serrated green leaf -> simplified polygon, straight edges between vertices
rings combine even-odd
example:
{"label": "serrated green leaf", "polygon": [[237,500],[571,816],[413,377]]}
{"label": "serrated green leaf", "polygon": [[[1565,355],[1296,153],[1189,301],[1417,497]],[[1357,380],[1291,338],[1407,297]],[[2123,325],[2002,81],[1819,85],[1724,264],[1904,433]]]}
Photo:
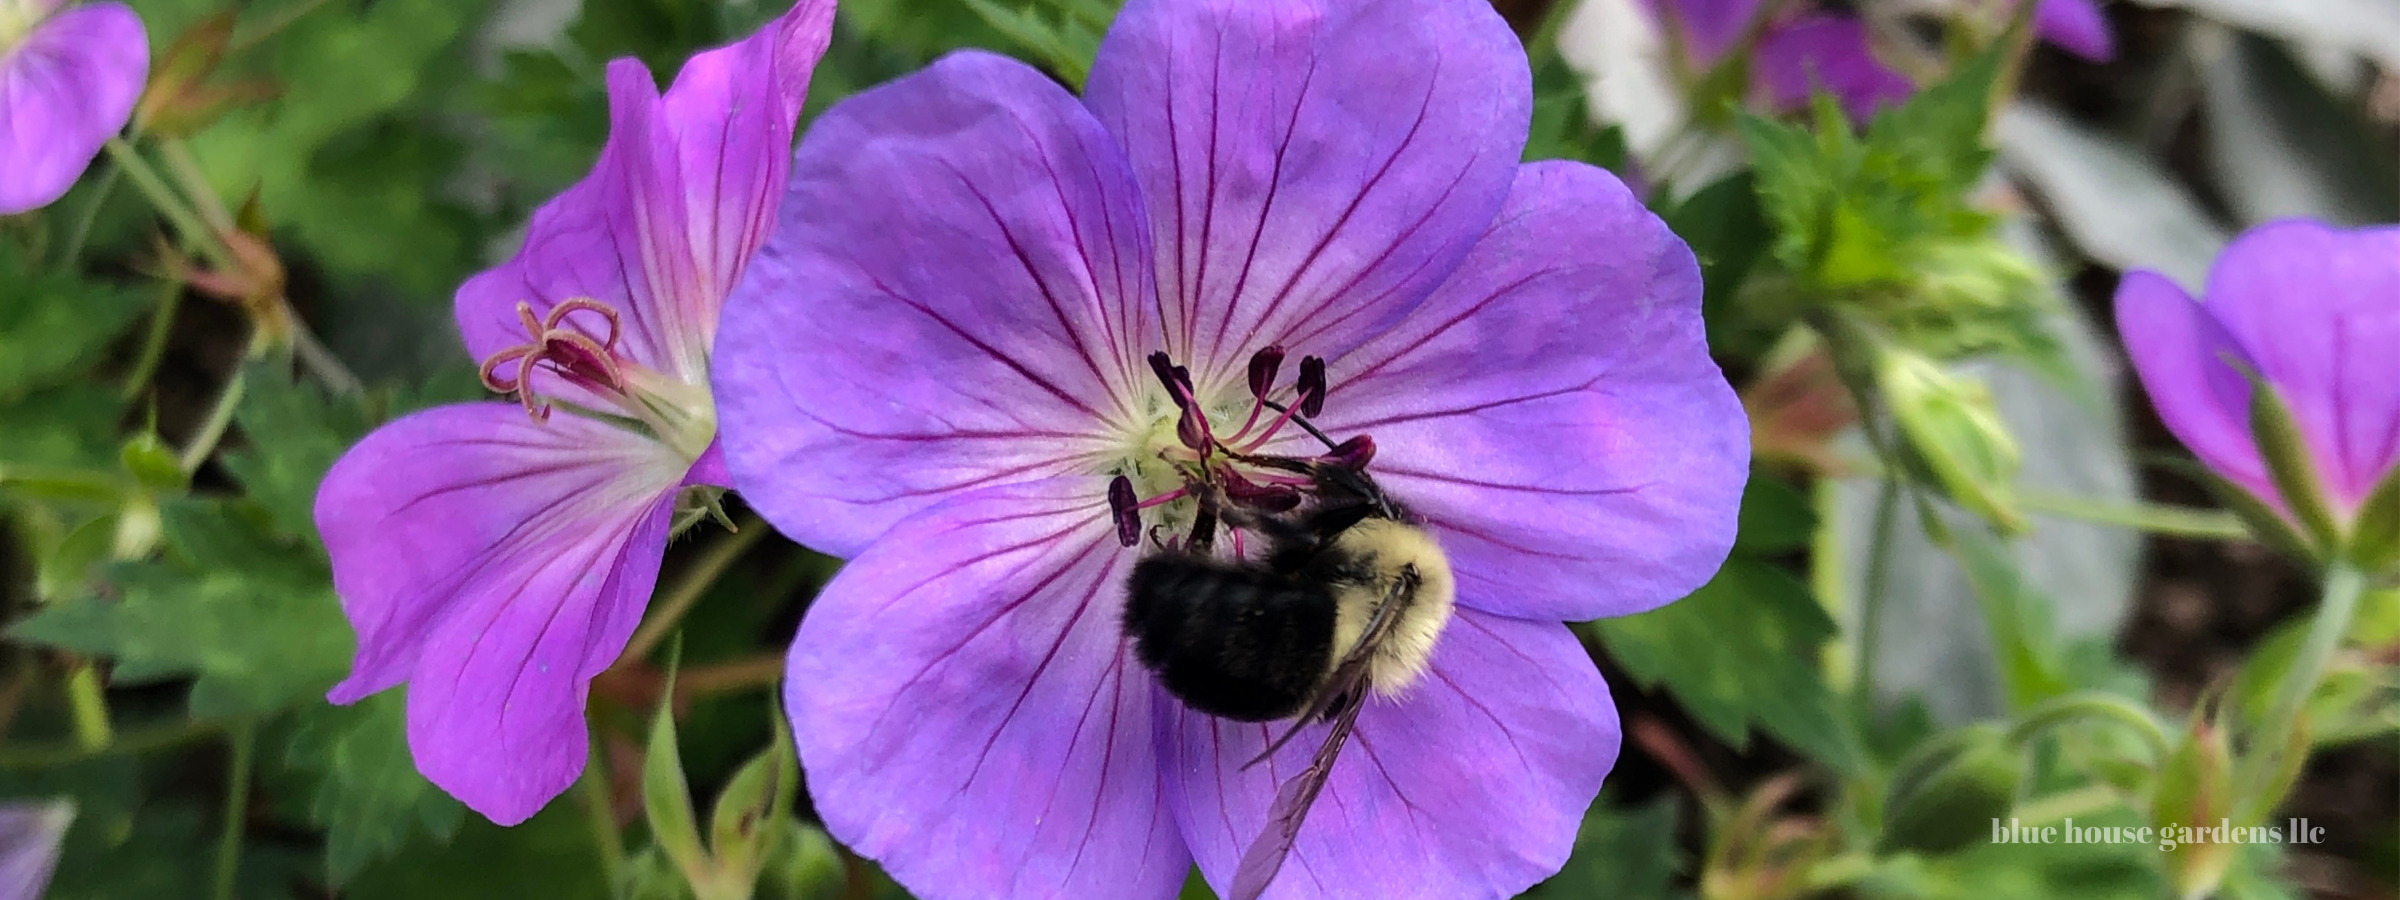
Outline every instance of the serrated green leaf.
{"label": "serrated green leaf", "polygon": [[1650,612],[1596,622],[1592,624],[1611,655],[1645,686],[1663,685],[1703,727],[1738,748],[1747,746],[1752,722],[1764,727],[1780,741],[1828,765],[1847,770],[1857,764],[1858,752],[1838,717],[1836,703],[1814,662],[1821,646],[1835,635],[1835,627],[1801,581],[1779,567],[1736,555],[1706,585],[1680,601]]}
{"label": "serrated green leaf", "polygon": [[165,537],[172,560],[120,564],[103,575],[101,592],[49,606],[11,629],[11,637],[111,658],[113,680],[133,684],[195,676],[190,698],[191,714],[204,719],[264,713],[323,692],[347,671],[352,637],[332,592],[321,558],[314,550],[276,541],[255,512],[246,515],[235,501],[178,501],[165,507]]}
{"label": "serrated green leaf", "polygon": [[156,295],[83,280],[68,272],[35,272],[30,262],[10,248],[0,244],[0,400],[15,400],[34,390],[59,383],[83,369],[100,351]]}
{"label": "serrated green leaf", "polygon": [[244,374],[245,393],[234,414],[246,446],[223,455],[223,463],[249,496],[267,510],[280,532],[316,539],[312,504],[320,481],[338,457],[368,431],[373,421],[366,410],[351,402],[330,397],[315,385],[296,382],[277,365],[262,364],[249,367]]}
{"label": "serrated green leaf", "polygon": [[450,840],[464,819],[464,808],[417,773],[408,749],[405,730],[405,692],[387,690],[347,707],[318,704],[305,705],[281,757],[284,767],[301,772],[311,781],[309,811],[311,821],[326,832],[325,868],[330,886],[345,886],[364,866],[400,851],[421,833],[439,842]]}

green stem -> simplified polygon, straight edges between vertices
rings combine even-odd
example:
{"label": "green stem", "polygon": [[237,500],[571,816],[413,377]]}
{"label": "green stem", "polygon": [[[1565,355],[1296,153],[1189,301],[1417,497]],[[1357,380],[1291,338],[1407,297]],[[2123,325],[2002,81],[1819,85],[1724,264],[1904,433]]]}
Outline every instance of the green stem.
{"label": "green stem", "polygon": [[78,220],[64,248],[60,264],[62,268],[71,271],[77,267],[79,258],[100,213],[122,174],[121,168],[110,166],[102,173],[89,201]]}
{"label": "green stem", "polygon": [[246,722],[234,727],[230,733],[231,751],[223,831],[217,848],[213,900],[233,900],[242,844],[248,816],[248,805],[256,739],[255,726]]}
{"label": "green stem", "polygon": [[115,738],[103,687],[93,663],[85,661],[77,664],[67,677],[66,688],[72,724],[79,748],[88,753],[108,747]]}
{"label": "green stem", "polygon": [[2019,488],[2016,497],[2021,505],[2033,511],[2102,524],[2121,526],[2157,534],[2179,537],[2228,540],[2248,538],[2249,534],[2238,519],[2230,514],[2186,507],[2141,503],[2122,504],[2090,501],[2077,497]]}
{"label": "green stem", "polygon": [[184,196],[192,198],[200,215],[212,228],[212,232],[234,229],[235,221],[231,212],[209,184],[196,159],[181,140],[169,137],[158,140],[157,146],[167,168],[180,182]]}
{"label": "green stem", "polygon": [[1866,566],[1859,594],[1857,615],[1854,623],[1856,646],[1853,670],[1852,696],[1855,708],[1863,715],[1872,711],[1874,681],[1883,603],[1894,536],[1897,529],[1897,512],[1900,489],[1898,481],[1886,478],[1879,486],[1870,531]]}
{"label": "green stem", "polygon": [[121,137],[112,137],[104,146],[114,160],[162,216],[166,217],[186,243],[207,258],[212,266],[230,269],[232,261],[229,253],[203,224],[192,210],[139,154],[136,150]]}
{"label": "green stem", "polygon": [[297,314],[287,308],[284,313],[289,327],[295,357],[299,364],[321,383],[334,392],[343,395],[356,395],[364,392],[364,384],[299,318]]}
{"label": "green stem", "polygon": [[207,461],[228,429],[244,393],[244,378],[241,370],[236,370],[221,391],[207,419],[182,452],[179,459],[182,469],[187,475],[195,472]]}
{"label": "green stem", "polygon": [[104,746],[88,747],[81,740],[37,745],[15,745],[0,749],[0,770],[13,771],[67,765],[99,757],[140,754],[177,745],[214,734],[222,723],[206,721],[186,721],[172,726],[126,731]]}
{"label": "green stem", "polygon": [[2171,748],[2170,740],[2164,729],[2147,709],[2123,698],[2098,692],[2084,692],[2052,699],[2036,706],[2019,717],[2009,730],[2008,737],[2012,744],[2023,745],[2051,729],[2078,719],[2100,719],[2127,726],[2145,745],[2154,764],[2165,759]]}
{"label": "green stem", "polygon": [[619,660],[637,660],[647,657],[715,582],[742,554],[761,540],[770,530],[757,516],[745,515],[737,531],[718,540],[682,574],[630,640]]}
{"label": "green stem", "polygon": [[2338,560],[2326,569],[2321,602],[2300,649],[2277,688],[2267,715],[2253,731],[2256,763],[2245,775],[2243,796],[2259,788],[2281,768],[2284,740],[2299,723],[2307,698],[2314,693],[2331,658],[2348,628],[2368,582],[2364,573]]}
{"label": "green stem", "polygon": [[122,399],[129,402],[141,395],[162,360],[180,304],[182,285],[170,281],[163,283],[162,297],[154,308],[141,348],[120,392]]}
{"label": "green stem", "polygon": [[2073,816],[2100,812],[2125,805],[2128,801],[2115,787],[2103,784],[2050,795],[2017,804],[2012,813],[2027,824],[2046,824],[2064,820]]}
{"label": "green stem", "polygon": [[590,749],[586,769],[578,784],[591,829],[596,853],[605,880],[613,892],[622,883],[626,864],[626,852],[621,834],[615,822],[608,781],[608,768],[605,761],[603,735],[595,725],[590,736]]}

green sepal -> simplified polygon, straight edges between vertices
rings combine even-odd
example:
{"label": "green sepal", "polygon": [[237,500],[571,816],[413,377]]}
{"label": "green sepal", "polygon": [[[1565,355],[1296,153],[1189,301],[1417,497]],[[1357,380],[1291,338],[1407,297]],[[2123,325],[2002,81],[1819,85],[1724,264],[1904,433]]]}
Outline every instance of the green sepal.
{"label": "green sepal", "polygon": [[796,792],[798,776],[795,750],[779,723],[772,730],[776,739],[770,746],[740,768],[717,798],[712,814],[710,848],[716,856],[720,886],[728,889],[729,896],[748,898],[777,836],[777,829]]}
{"label": "green sepal", "polygon": [[[2227,734],[2210,720],[2213,703],[2204,702],[2195,707],[2179,743],[2161,764],[2151,801],[2151,824],[2163,841],[2180,833],[2179,829],[2213,827],[2232,816],[2234,807],[2233,763]],[[2223,879],[2237,845],[2228,842],[2177,840],[2172,850],[2164,850],[2164,865],[2177,897],[2206,897]]]}
{"label": "green sepal", "polygon": [[644,808],[653,840],[693,885],[707,882],[713,866],[701,844],[689,788],[682,767],[673,715],[674,684],[680,653],[680,643],[669,652],[659,706],[654,716],[641,776]]}
{"label": "green sepal", "polygon": [[1901,761],[1886,793],[1884,826],[1876,847],[1879,853],[1912,852],[1937,856],[1963,849],[1989,834],[1989,822],[2003,818],[2012,808],[2023,773],[2023,757],[2000,726],[1984,722],[1931,738]]}
{"label": "green sepal", "polygon": [[[2253,373],[2246,373],[2252,388],[2249,416],[2254,442],[2271,479],[2286,507],[2290,509],[2309,539],[2309,546],[2320,548],[2338,546],[2340,530],[2326,501],[2323,483],[2310,458],[2298,424],[2272,387]],[[2311,558],[2323,559],[2322,551]]]}
{"label": "green sepal", "polygon": [[152,433],[144,432],[127,439],[119,448],[120,464],[139,486],[154,494],[180,494],[189,485],[189,477],[183,469],[176,452]]}
{"label": "green sepal", "polygon": [[2347,552],[2352,562],[2369,575],[2387,572],[2400,565],[2400,466],[2396,466],[2363,500],[2352,527]]}
{"label": "green sepal", "polygon": [[2249,531],[2252,537],[2293,559],[2307,563],[2313,567],[2321,560],[2318,553],[2290,519],[2276,510],[2265,500],[2216,473],[2201,466],[2192,466],[2187,469],[2180,469],[2209,487],[2215,496]]}
{"label": "green sepal", "polygon": [[2030,526],[2016,506],[2012,487],[2021,462],[2021,452],[1998,413],[1987,385],[1952,372],[1930,359],[1912,351],[1886,346],[1877,351],[1875,378],[1893,417],[1934,484],[1946,496],[2008,534],[2022,534]]}

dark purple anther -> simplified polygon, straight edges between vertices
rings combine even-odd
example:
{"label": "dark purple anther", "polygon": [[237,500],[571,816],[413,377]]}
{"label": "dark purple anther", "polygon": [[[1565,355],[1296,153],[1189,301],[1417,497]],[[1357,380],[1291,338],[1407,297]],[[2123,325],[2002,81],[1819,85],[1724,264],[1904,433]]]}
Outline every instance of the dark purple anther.
{"label": "dark purple anther", "polygon": [[1214,443],[1210,427],[1199,405],[1184,403],[1177,424],[1177,435],[1180,442],[1187,447],[1196,451],[1205,451]]}
{"label": "dark purple anther", "polygon": [[1121,546],[1134,547],[1139,541],[1142,529],[1136,494],[1130,479],[1123,475],[1118,475],[1111,482],[1108,489],[1108,497]]}
{"label": "dark purple anther", "polygon": [[1227,498],[1232,502],[1243,507],[1267,513],[1280,513],[1296,508],[1302,499],[1297,489],[1283,485],[1259,485],[1227,470],[1223,475],[1222,483]]}
{"label": "dark purple anther", "polygon": [[1180,367],[1174,366],[1165,352],[1160,351],[1149,355],[1148,361],[1156,376],[1168,391],[1171,398],[1179,408],[1188,408],[1189,403],[1188,376],[1179,377]]}
{"label": "dark purple anther", "polygon": [[1298,407],[1302,415],[1313,418],[1322,411],[1327,389],[1327,384],[1324,360],[1312,355],[1303,358],[1296,386],[1299,393]]}
{"label": "dark purple anther", "polygon": [[1375,456],[1376,448],[1370,435],[1360,434],[1344,441],[1329,450],[1324,458],[1331,464],[1351,469],[1364,469]]}
{"label": "dark purple anther", "polygon": [[1281,347],[1271,345],[1257,352],[1251,359],[1248,366],[1248,385],[1253,397],[1265,398],[1272,387],[1285,354]]}

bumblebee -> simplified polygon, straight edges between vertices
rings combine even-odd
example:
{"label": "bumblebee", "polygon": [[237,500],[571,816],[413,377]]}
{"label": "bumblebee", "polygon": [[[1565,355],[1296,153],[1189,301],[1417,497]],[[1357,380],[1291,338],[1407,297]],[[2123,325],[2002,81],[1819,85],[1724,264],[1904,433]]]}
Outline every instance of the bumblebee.
{"label": "bumblebee", "polygon": [[1419,520],[1387,497],[1362,468],[1315,461],[1294,464],[1315,482],[1314,505],[1292,514],[1223,511],[1227,525],[1262,534],[1271,544],[1257,559],[1220,559],[1210,553],[1208,544],[1154,554],[1138,562],[1131,573],[1123,625],[1139,659],[1167,690],[1193,709],[1238,721],[1295,720],[1251,765],[1270,756],[1312,722],[1331,723],[1309,766],[1280,787],[1265,830],[1246,850],[1234,877],[1232,900],[1256,900],[1278,872],[1369,696],[1393,696],[1420,680],[1453,609],[1455,583],[1447,558]]}

